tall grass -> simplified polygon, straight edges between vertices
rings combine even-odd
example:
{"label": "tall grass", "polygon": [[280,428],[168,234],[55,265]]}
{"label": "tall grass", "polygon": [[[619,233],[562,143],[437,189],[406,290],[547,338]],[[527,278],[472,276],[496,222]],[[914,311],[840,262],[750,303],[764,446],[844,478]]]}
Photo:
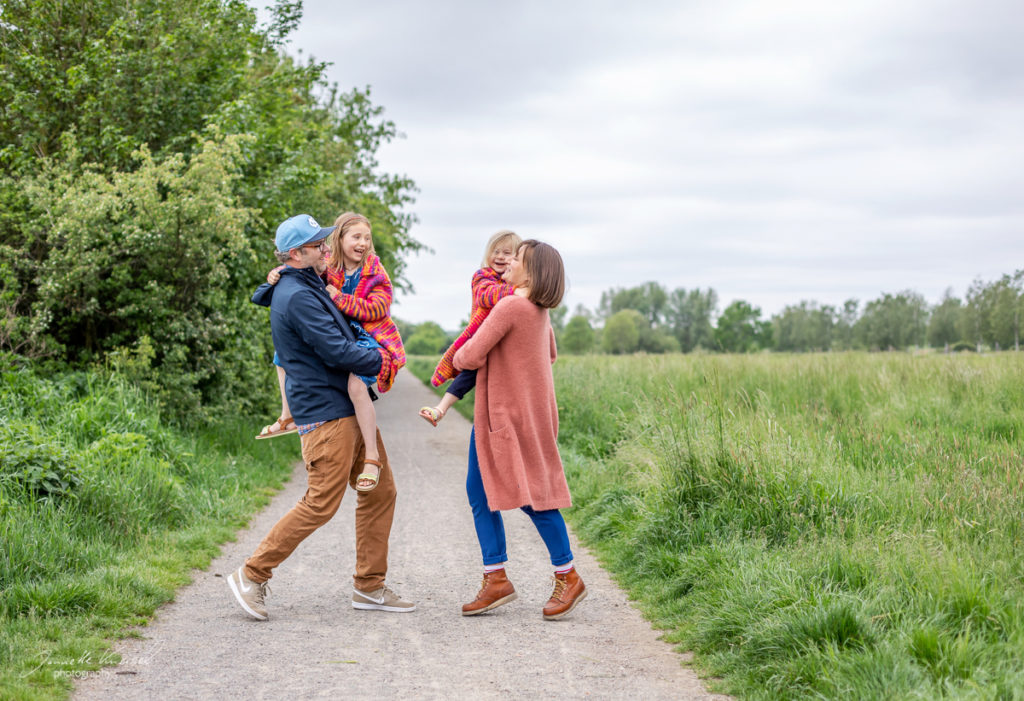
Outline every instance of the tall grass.
{"label": "tall grass", "polygon": [[1024,561],[1021,557],[1024,487],[1024,358],[1011,353],[985,357],[845,354],[562,358],[555,367],[565,461],[576,504],[568,518],[671,641],[697,653],[697,664],[727,690],[746,698],[1024,698]]}
{"label": "tall grass", "polygon": [[160,604],[172,599],[175,589],[188,581],[191,569],[204,566],[281,484],[299,450],[291,439],[254,442],[255,424],[236,417],[188,436],[164,424],[145,397],[116,377],[82,373],[44,377],[24,369],[3,371],[0,386],[0,656],[0,699],[62,698],[74,677],[113,661],[105,639],[119,634],[126,625],[144,621]]}

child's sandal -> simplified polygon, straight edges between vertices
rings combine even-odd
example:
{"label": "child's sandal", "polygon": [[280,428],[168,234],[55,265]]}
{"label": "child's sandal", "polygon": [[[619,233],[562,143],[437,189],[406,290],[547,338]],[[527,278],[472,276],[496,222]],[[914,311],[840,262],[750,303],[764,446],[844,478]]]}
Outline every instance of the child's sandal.
{"label": "child's sandal", "polygon": [[298,429],[294,422],[292,417],[281,417],[272,424],[265,426],[260,433],[254,438],[261,439],[272,438],[297,432]]}
{"label": "child's sandal", "polygon": [[[382,465],[381,461],[367,458],[363,459],[364,464],[371,464],[377,466],[378,470],[376,474],[373,474],[364,472],[358,475],[356,479],[356,485],[355,489],[360,492],[367,492],[371,491],[377,486]],[[365,486],[360,486],[359,482],[364,480],[372,482],[372,484]]]}
{"label": "child's sandal", "polygon": [[419,411],[419,415],[435,427],[436,427],[445,414],[437,408],[424,406]]}

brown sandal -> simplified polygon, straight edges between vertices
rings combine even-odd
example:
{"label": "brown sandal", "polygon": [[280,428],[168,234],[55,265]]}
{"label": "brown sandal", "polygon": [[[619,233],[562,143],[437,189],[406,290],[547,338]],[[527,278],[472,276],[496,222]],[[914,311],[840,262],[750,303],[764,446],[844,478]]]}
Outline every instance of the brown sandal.
{"label": "brown sandal", "polygon": [[[381,461],[367,458],[363,459],[364,464],[371,464],[377,466],[378,469],[377,474],[373,474],[364,472],[358,475],[356,479],[356,485],[355,489],[360,492],[367,492],[371,491],[377,486],[382,465]],[[362,480],[373,481],[369,486],[359,486],[358,482]]]}
{"label": "brown sandal", "polygon": [[280,417],[272,424],[265,426],[260,433],[255,437],[257,440],[276,437],[297,432],[298,429],[291,416],[287,417]]}

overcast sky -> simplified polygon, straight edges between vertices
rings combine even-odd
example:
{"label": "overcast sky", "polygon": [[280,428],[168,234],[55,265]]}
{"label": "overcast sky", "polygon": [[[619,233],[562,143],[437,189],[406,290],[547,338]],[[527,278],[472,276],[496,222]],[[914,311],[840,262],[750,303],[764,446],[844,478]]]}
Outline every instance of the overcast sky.
{"label": "overcast sky", "polygon": [[398,296],[392,314],[412,322],[433,320],[452,331],[469,315],[469,283],[490,234],[503,227],[550,243],[562,252],[570,281],[566,304],[596,309],[602,290],[655,280],[670,289],[712,286],[719,294],[719,310],[738,298],[760,307],[766,317],[804,298],[831,305],[911,288],[935,303],[949,285],[961,297],[973,279],[991,280],[1024,266],[1024,7],[1014,1],[868,0],[785,2],[425,2],[306,0],[304,17],[287,50],[333,63],[328,75],[343,88],[372,86],[372,98],[405,135],[378,153],[382,171],[409,175],[421,189],[411,210],[420,218],[411,234],[435,252],[412,257],[407,274],[417,294]]}

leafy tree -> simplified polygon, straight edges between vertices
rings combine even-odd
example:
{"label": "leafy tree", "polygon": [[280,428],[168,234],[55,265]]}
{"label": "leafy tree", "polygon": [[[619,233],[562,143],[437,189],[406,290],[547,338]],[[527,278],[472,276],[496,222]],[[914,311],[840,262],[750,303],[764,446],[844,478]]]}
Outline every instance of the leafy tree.
{"label": "leafy tree", "polygon": [[722,351],[743,353],[770,347],[771,343],[771,323],[760,321],[761,310],[741,300],[737,300],[728,306],[719,318],[715,332],[715,339]]}
{"label": "leafy tree", "polygon": [[635,352],[639,349],[640,329],[646,327],[647,323],[645,318],[638,311],[631,309],[624,309],[612,315],[605,323],[602,333],[602,347],[605,352],[613,354],[626,354]]}
{"label": "leafy tree", "polygon": [[880,299],[869,301],[855,327],[855,332],[865,347],[878,350],[895,349],[904,349],[912,345],[924,346],[928,317],[928,305],[920,294],[909,289],[896,294],[885,293]]}
{"label": "leafy tree", "polygon": [[569,321],[561,335],[560,347],[570,354],[581,354],[589,352],[594,347],[594,331],[588,319],[581,315],[574,315]]}
{"label": "leafy tree", "polygon": [[663,327],[656,328],[642,327],[640,331],[639,349],[642,351],[655,354],[661,354],[681,351],[679,342],[673,334],[667,329]]}
{"label": "leafy tree", "polygon": [[1024,271],[1020,271],[1015,276],[1005,275],[1000,279],[989,284],[984,293],[990,300],[987,305],[989,318],[987,325],[990,334],[989,341],[994,347],[1004,349],[1012,348],[1019,349],[1022,298],[1021,284]]}
{"label": "leafy tree", "polygon": [[[375,245],[398,288],[411,288],[404,276],[404,255],[423,247],[407,233],[414,219],[404,211],[415,189],[410,179],[377,173],[376,150],[398,134],[364,89],[342,92],[325,81],[325,63],[295,61],[280,48],[301,15],[301,2],[277,1],[269,26],[258,27],[254,11],[242,0],[96,0],[82,4],[53,0],[9,0],[0,9],[0,297],[7,309],[0,317],[1,347],[76,364],[97,360],[134,338],[152,338],[154,368],[165,391],[179,389],[182,408],[203,400],[247,402],[257,394],[232,390],[266,369],[271,347],[265,317],[247,303],[249,293],[272,265],[272,232],[285,217],[305,210],[327,223],[343,210],[362,211],[373,223]],[[219,186],[208,179],[214,171],[223,174]],[[81,254],[73,261],[63,246]]]}
{"label": "leafy tree", "polygon": [[859,300],[851,299],[845,301],[841,309],[836,312],[835,323],[832,334],[833,341],[832,348],[839,350],[851,350],[859,346],[854,331],[859,315]]}
{"label": "leafy tree", "polygon": [[927,336],[929,344],[935,347],[947,347],[956,343],[960,337],[957,328],[962,309],[961,301],[952,295],[952,288],[947,288],[940,303],[932,310],[928,325]]}
{"label": "leafy tree", "polygon": [[437,323],[430,321],[417,325],[414,332],[403,342],[407,353],[414,355],[433,355],[441,353],[447,348],[451,341],[447,335]]}
{"label": "leafy tree", "polygon": [[648,327],[654,327],[660,324],[664,317],[668,300],[668,295],[664,288],[658,282],[648,282],[634,288],[614,288],[602,293],[597,315],[606,320],[619,311],[630,309],[635,310],[640,313],[647,323]]}
{"label": "leafy tree", "polygon": [[[51,227],[38,238],[51,252],[37,271],[38,296],[28,317],[34,333],[46,334],[38,344],[74,362],[97,360],[120,348],[134,348],[138,339],[152,339],[163,401],[178,415],[196,413],[205,399],[248,396],[244,389],[264,373],[252,360],[265,356],[259,337],[267,335],[265,316],[246,300],[251,286],[233,274],[240,261],[253,256],[244,232],[253,212],[239,205],[232,191],[239,174],[241,136],[202,143],[188,161],[180,154],[157,163],[145,147],[136,152],[137,168],[108,174],[94,171],[77,172],[65,163],[47,161],[41,174],[25,182],[25,191],[33,206],[46,214]],[[225,297],[236,301],[226,306]]]}
{"label": "leafy tree", "polygon": [[563,304],[554,309],[551,309],[549,314],[550,320],[553,330],[557,333],[562,331],[565,325],[565,321],[568,311],[568,307]]}
{"label": "leafy tree", "polygon": [[837,314],[832,306],[819,306],[815,301],[803,301],[796,305],[791,305],[786,307],[772,319],[774,337],[777,351],[793,351],[830,350],[832,343],[832,335]]}
{"label": "leafy tree", "polygon": [[667,323],[678,340],[680,348],[683,352],[689,352],[699,347],[712,348],[716,346],[712,322],[718,303],[717,295],[711,287],[706,290],[694,289],[688,292],[682,288],[678,288],[669,295],[667,303],[666,316]]}
{"label": "leafy tree", "polygon": [[595,320],[595,315],[590,312],[583,304],[577,304],[572,316],[581,316],[585,318],[589,324],[593,324]]}

